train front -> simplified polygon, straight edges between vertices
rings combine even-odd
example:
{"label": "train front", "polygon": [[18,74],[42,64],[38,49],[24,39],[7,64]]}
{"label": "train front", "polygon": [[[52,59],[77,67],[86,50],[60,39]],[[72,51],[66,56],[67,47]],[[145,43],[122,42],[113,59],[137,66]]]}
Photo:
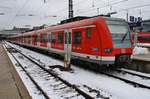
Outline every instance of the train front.
{"label": "train front", "polygon": [[106,19],[106,23],[111,34],[113,47],[112,52],[112,53],[115,57],[115,64],[119,64],[121,63],[128,62],[130,61],[130,57],[132,53],[133,47],[131,42],[130,31],[129,27],[126,21],[122,19],[114,18],[106,18],[105,21]]}

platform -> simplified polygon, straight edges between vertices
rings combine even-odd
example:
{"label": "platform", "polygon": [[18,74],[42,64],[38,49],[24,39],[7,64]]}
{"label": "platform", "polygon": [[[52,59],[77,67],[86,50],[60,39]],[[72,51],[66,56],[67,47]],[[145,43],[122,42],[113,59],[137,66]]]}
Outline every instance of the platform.
{"label": "platform", "polygon": [[0,99],[30,99],[30,97],[25,87],[21,81],[21,80],[18,75],[16,71],[15,71],[13,66],[7,55],[7,54],[3,47],[1,43],[0,44]]}
{"label": "platform", "polygon": [[144,61],[150,62],[150,52],[149,54],[145,54],[133,55],[133,60],[138,60],[141,61],[139,60]]}

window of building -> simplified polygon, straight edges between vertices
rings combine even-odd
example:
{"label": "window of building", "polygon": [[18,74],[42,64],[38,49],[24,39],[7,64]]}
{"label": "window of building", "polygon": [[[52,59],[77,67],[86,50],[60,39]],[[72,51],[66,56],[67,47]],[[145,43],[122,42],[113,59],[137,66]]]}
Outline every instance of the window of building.
{"label": "window of building", "polygon": [[89,38],[91,37],[92,29],[93,28],[87,28],[86,31],[86,37]]}
{"label": "window of building", "polygon": [[81,32],[74,32],[74,44],[80,44],[81,43],[81,39],[82,35],[81,37]]}

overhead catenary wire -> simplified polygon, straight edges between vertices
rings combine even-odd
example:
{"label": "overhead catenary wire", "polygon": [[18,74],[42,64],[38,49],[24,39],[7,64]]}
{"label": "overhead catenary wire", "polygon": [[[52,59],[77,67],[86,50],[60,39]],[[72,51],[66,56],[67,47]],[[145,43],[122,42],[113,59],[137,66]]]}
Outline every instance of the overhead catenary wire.
{"label": "overhead catenary wire", "polygon": [[118,10],[118,11],[122,11],[131,10],[132,8],[132,10],[136,8],[140,8],[148,6],[150,6],[150,4],[143,4],[145,5],[140,5],[127,8]]}
{"label": "overhead catenary wire", "polygon": [[28,3],[30,0],[26,0],[22,7],[19,9],[17,11],[15,15],[12,19],[12,20],[8,22],[8,27],[12,25],[16,19],[17,18],[17,14],[19,14]]}
{"label": "overhead catenary wire", "polygon": [[0,4],[0,9],[10,9],[10,7],[5,6],[1,5]]}
{"label": "overhead catenary wire", "polygon": [[[127,11],[132,10],[138,8],[147,7],[145,6],[150,6],[150,4],[143,4],[145,5],[140,5],[127,8],[116,10],[118,12],[126,11],[129,10]],[[89,12],[87,13],[92,12],[94,11],[92,8],[91,10],[85,11],[80,11],[79,15],[80,14],[86,13]],[[112,4],[110,4],[111,6],[117,4],[121,3],[121,1],[120,1]],[[99,8],[104,8],[108,6],[110,5],[104,5],[106,6],[100,7],[96,7]],[[122,0],[122,1],[126,1],[127,0]],[[78,14],[77,12],[76,14]],[[95,9],[96,9],[96,8],[95,7]]]}
{"label": "overhead catenary wire", "polygon": [[[98,14],[104,14],[100,12],[100,9],[114,5],[116,5],[122,3],[126,1],[130,1],[128,0],[116,0],[118,1],[109,0],[109,4],[107,1],[106,4],[107,5],[104,5],[98,6],[99,3],[102,3],[102,0],[96,1],[94,0],[92,0],[96,2],[94,2],[94,6],[88,7],[87,9],[87,7],[83,9],[84,8],[80,9],[76,9],[74,12],[75,16],[80,15],[87,13],[89,14],[91,12],[94,14],[100,13]],[[21,8],[22,9],[27,5],[30,0],[26,0],[26,1],[23,5],[16,13],[16,14],[12,20],[10,21],[9,21],[8,25],[9,23],[8,27],[12,25],[13,25],[13,24],[16,20],[18,16],[16,15],[19,15],[21,11],[22,12]],[[68,8],[69,7],[65,7],[56,11],[55,12],[54,14],[46,15],[44,16],[43,14],[43,19],[45,18],[49,18],[49,16],[53,15],[58,16],[58,14],[67,12]],[[133,9],[145,7],[150,5],[150,4],[143,4],[145,5],[141,5],[127,8],[115,10],[118,12],[120,12],[128,10],[133,10]],[[73,6],[77,8],[76,6],[80,7],[79,6],[81,3],[81,5],[86,3],[88,1],[83,0],[79,0],[81,1],[76,2],[72,5],[75,5]],[[37,11],[38,11],[46,7],[47,5],[45,6],[41,5],[43,6],[39,7]],[[50,2],[50,0],[46,0],[46,3]],[[64,16],[60,19],[65,18]],[[69,0],[65,1],[63,2],[69,2],[67,1]],[[99,10],[99,11],[97,10],[98,8]],[[63,14],[59,15],[60,16]],[[61,17],[57,17],[58,18],[59,18]],[[56,12],[56,15],[55,14]]]}
{"label": "overhead catenary wire", "polygon": [[[91,12],[97,10],[97,8],[99,8],[99,9],[107,7],[111,5],[111,6],[114,5],[125,2],[125,1],[129,1],[127,0],[119,0],[121,1],[114,2],[110,4],[109,4],[103,6],[97,7],[96,6],[93,8],[83,10],[85,11],[80,11],[79,14],[82,13],[83,14],[84,13]],[[76,14],[78,14],[77,12]]]}

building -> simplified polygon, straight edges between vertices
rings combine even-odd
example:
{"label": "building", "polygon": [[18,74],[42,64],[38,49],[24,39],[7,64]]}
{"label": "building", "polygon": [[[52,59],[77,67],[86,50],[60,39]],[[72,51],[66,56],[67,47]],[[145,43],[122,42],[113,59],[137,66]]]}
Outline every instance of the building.
{"label": "building", "polygon": [[31,30],[28,28],[18,28],[14,27],[13,29],[8,30],[4,30],[0,31],[0,40],[5,39],[9,36],[19,34],[17,33],[21,33]]}

